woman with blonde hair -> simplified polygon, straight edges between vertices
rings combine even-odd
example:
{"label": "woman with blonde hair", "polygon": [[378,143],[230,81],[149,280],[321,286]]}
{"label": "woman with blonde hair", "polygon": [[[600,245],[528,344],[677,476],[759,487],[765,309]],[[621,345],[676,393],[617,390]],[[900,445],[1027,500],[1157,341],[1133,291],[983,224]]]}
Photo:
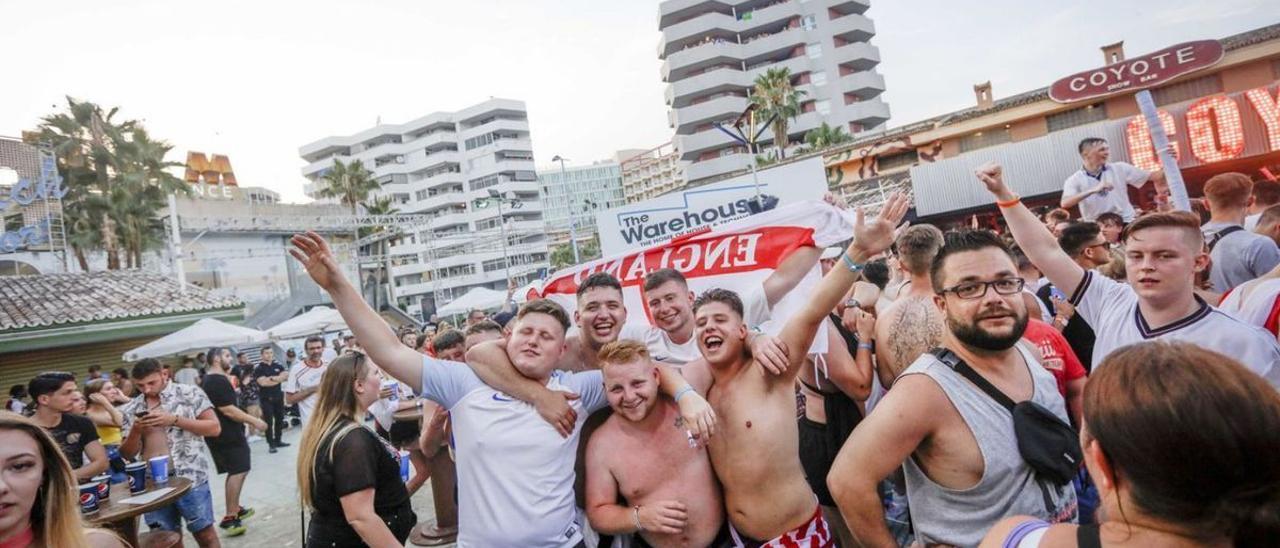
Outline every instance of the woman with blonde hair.
{"label": "woman with blonde hair", "polygon": [[103,530],[85,529],[81,521],[78,487],[70,466],[57,444],[44,430],[30,419],[7,411],[0,411],[0,545],[17,548],[35,547],[84,548],[122,548],[126,545],[112,534]]}
{"label": "woman with blonde hair", "polygon": [[370,406],[380,398],[382,377],[364,353],[352,352],[342,355],[329,364],[319,386],[317,405],[301,437],[296,469],[301,503],[312,511],[305,547],[336,546],[402,546],[417,520],[410,503],[409,494],[400,478],[398,452],[361,422]]}

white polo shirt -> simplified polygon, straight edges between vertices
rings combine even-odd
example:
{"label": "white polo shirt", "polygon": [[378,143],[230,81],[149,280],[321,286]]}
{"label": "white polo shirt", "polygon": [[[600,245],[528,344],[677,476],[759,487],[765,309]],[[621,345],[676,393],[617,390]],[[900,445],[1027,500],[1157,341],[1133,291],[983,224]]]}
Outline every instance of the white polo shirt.
{"label": "white polo shirt", "polygon": [[[632,340],[645,343],[647,349],[654,360],[679,367],[701,358],[700,350],[695,336],[682,344],[673,342],[668,333],[655,326],[642,323],[626,323],[619,334],[619,340]],[[741,296],[744,308],[744,322],[749,328],[760,326],[771,318],[771,310],[762,284],[757,289]]]}
{"label": "white polo shirt", "polygon": [[579,399],[569,402],[579,416],[571,437],[564,438],[529,405],[485,385],[466,364],[424,357],[422,379],[423,395],[450,411],[456,456],[459,528],[457,543],[459,547],[513,546],[547,548],[574,547],[582,540],[582,533],[575,521],[574,467],[581,428],[591,413],[607,406],[600,370],[577,373],[556,372],[547,382],[548,389],[581,394]]}
{"label": "white polo shirt", "polygon": [[[310,367],[305,364],[305,360],[295,364],[290,368],[288,377],[282,386],[282,392],[287,393],[296,393],[305,388],[318,387],[329,362],[321,358],[321,367]],[[314,393],[298,402],[299,413],[301,421],[305,426],[318,401],[318,393]]]}
{"label": "white polo shirt", "polygon": [[1082,168],[1067,178],[1064,183],[1063,192],[1064,197],[1078,195],[1104,182],[1111,183],[1111,190],[1091,195],[1085,198],[1079,203],[1082,219],[1086,221],[1093,221],[1103,213],[1111,212],[1119,214],[1126,223],[1132,222],[1137,214],[1129,200],[1126,186],[1141,187],[1149,179],[1149,173],[1124,162],[1105,163],[1097,177],[1088,173]]}
{"label": "white polo shirt", "polygon": [[1139,309],[1137,293],[1129,286],[1112,280],[1093,271],[1087,271],[1070,299],[1078,312],[1094,330],[1096,337],[1091,368],[1095,370],[1106,356],[1120,347],[1155,339],[1189,342],[1234,358],[1280,390],[1280,346],[1274,336],[1213,307],[1197,297],[1200,306],[1191,315],[1159,328],[1151,328]]}

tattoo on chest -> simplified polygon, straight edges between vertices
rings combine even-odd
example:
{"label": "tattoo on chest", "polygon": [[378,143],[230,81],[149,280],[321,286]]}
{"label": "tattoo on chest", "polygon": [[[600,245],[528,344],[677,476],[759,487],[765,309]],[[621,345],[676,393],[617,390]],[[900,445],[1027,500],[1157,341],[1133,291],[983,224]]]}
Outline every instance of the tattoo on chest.
{"label": "tattoo on chest", "polygon": [[683,417],[677,416],[674,421],[674,426],[677,428],[682,428],[684,425],[684,421]]}

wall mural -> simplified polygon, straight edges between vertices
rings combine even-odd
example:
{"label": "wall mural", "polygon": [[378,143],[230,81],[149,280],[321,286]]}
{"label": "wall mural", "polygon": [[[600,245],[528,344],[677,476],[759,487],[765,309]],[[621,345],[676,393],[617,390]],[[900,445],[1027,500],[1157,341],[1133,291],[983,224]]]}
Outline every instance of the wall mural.
{"label": "wall mural", "polygon": [[905,136],[896,139],[876,142],[864,147],[849,149],[824,157],[828,187],[833,188],[880,176],[879,168],[876,158],[889,154],[908,151],[917,151],[919,162],[933,162],[942,159],[942,140],[936,140],[929,145],[918,146],[913,143],[910,136]]}

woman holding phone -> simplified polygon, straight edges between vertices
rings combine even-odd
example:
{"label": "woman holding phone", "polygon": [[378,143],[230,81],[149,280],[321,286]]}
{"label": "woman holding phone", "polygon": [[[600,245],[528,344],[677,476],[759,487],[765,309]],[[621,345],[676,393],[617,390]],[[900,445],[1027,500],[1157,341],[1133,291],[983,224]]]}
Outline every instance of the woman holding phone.
{"label": "woman holding phone", "polygon": [[302,435],[296,468],[301,501],[312,513],[306,540],[307,548],[326,546],[401,546],[418,520],[410,505],[409,494],[401,480],[397,451],[361,422],[369,407],[380,398],[382,377],[364,353],[353,351],[340,356],[330,363],[320,383],[316,407]]}

